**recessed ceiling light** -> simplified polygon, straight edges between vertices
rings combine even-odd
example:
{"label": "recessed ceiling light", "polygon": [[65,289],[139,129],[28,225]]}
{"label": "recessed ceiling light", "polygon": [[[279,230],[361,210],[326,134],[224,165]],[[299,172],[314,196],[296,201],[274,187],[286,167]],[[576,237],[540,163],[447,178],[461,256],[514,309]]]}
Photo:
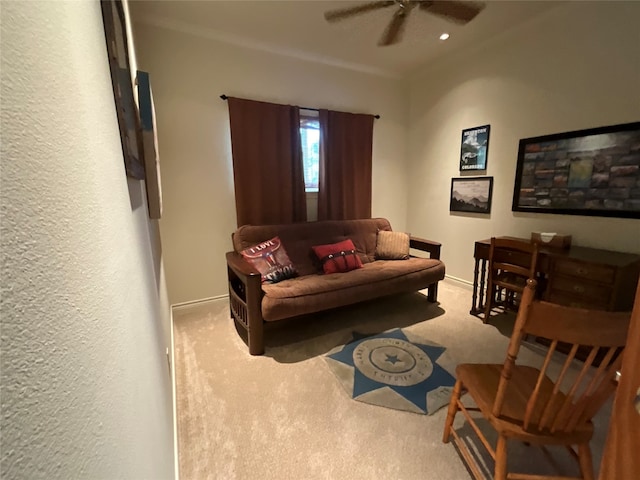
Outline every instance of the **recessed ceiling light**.
{"label": "recessed ceiling light", "polygon": [[441,39],[439,40],[443,40],[443,41],[448,39],[450,35],[448,33],[445,33],[441,34],[439,38]]}

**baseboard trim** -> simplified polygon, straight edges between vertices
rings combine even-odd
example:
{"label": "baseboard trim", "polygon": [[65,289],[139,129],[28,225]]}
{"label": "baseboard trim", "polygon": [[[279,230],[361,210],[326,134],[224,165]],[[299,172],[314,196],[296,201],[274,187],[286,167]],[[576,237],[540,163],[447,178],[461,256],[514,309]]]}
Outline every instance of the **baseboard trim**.
{"label": "baseboard trim", "polygon": [[171,305],[172,310],[174,309],[178,309],[206,303],[215,301],[223,299],[228,299],[228,294],[223,294],[225,295],[220,295],[216,296],[193,300],[174,304]]}
{"label": "baseboard trim", "polygon": [[171,375],[172,389],[173,411],[173,427],[174,459],[174,474],[175,480],[179,480],[180,476],[179,465],[178,442],[177,410],[176,376],[175,373],[175,353],[174,330],[173,307],[170,310],[170,319],[171,333],[170,337],[171,349]]}
{"label": "baseboard trim", "polygon": [[174,472],[175,480],[180,480],[178,445],[177,407],[177,401],[175,367],[175,354],[174,331],[174,311],[224,299],[229,299],[227,294],[185,302],[178,303],[170,305],[171,345],[171,374],[172,388],[173,410],[173,431],[174,436],[173,440],[174,446],[174,463],[175,467]]}
{"label": "baseboard trim", "polygon": [[449,275],[445,275],[445,280],[449,281],[465,288],[471,289],[473,286],[473,282],[472,282],[462,279]]}
{"label": "baseboard trim", "polygon": [[[185,308],[207,303],[219,300],[228,299],[229,295],[228,294],[219,295],[210,297],[183,302],[177,303],[171,305],[171,310]],[[473,288],[473,282],[472,282],[449,275],[445,275],[445,280],[459,285],[466,288]]]}

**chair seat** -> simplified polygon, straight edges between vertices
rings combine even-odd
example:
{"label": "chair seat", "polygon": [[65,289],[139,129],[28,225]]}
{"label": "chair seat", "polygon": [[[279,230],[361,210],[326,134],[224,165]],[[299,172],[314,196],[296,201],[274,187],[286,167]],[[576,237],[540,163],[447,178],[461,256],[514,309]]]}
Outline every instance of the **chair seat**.
{"label": "chair seat", "polygon": [[[533,413],[531,422],[527,430],[522,427],[528,401],[532,396],[540,371],[536,368],[518,365],[514,366],[511,379],[508,385],[501,414],[498,418],[491,414],[497,392],[503,365],[499,364],[461,364],[456,369],[457,376],[469,393],[483,414],[491,423],[497,431],[507,437],[513,437],[536,444],[554,444],[581,443],[589,441],[593,433],[593,426],[591,422],[578,425],[571,433],[565,434],[559,432],[551,433],[549,429],[545,428],[540,431],[538,425],[542,412],[542,407],[538,407]],[[555,384],[545,375],[540,387],[540,398],[550,398]],[[551,407],[553,414],[561,408],[566,396],[560,393],[556,398]]]}
{"label": "chair seat", "polygon": [[[477,479],[485,478],[486,465],[472,448],[478,445],[470,443],[465,432],[464,438],[453,427],[456,415],[461,410],[467,422],[494,461],[493,478],[497,480],[520,479],[570,479],[595,480],[590,443],[594,430],[592,419],[615,390],[614,373],[621,367],[622,357],[615,352],[625,349],[632,312],[610,312],[565,306],[535,299],[537,284],[533,271],[520,298],[520,305],[509,344],[504,364],[461,364],[456,369],[457,380],[451,396],[443,437],[445,443],[453,439],[472,475]],[[533,475],[509,470],[507,445],[511,439],[543,447],[547,445],[564,446],[578,461],[580,472],[579,477]],[[531,359],[539,368],[516,364],[522,345],[522,341],[528,335],[541,336],[550,341],[547,353]],[[554,355],[560,342],[571,344],[571,353],[560,363]],[[574,353],[583,347],[589,347],[592,352],[582,365],[574,364]],[[498,293],[490,276],[485,320],[490,315],[492,297]],[[597,351],[604,348],[607,352],[599,366],[594,368],[593,360]],[[461,396],[466,390],[471,398],[462,401]],[[498,240],[492,237],[491,248],[493,252]],[[478,409],[467,404],[473,398]],[[471,415],[470,411],[479,411],[480,415]],[[498,264],[496,271],[505,270]]]}
{"label": "chair seat", "polygon": [[520,276],[511,272],[500,272],[495,276],[493,281],[495,286],[498,286],[512,290],[522,293],[526,285],[527,277]]}

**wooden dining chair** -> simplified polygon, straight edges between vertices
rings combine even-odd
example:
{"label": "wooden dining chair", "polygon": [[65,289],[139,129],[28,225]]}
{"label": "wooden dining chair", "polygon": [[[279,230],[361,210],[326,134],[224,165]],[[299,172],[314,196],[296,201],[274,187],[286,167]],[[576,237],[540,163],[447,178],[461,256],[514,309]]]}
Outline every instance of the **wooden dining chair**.
{"label": "wooden dining chair", "polygon": [[506,307],[516,307],[516,294],[521,295],[523,291],[528,278],[535,278],[538,258],[538,244],[511,238],[498,238],[492,237],[489,254],[486,301],[483,322],[488,323],[493,306],[500,304]]}
{"label": "wooden dining chair", "polygon": [[[477,480],[484,478],[480,466],[452,425],[458,411],[462,411],[465,418],[495,462],[494,475],[495,480],[539,480],[543,478],[558,479],[580,478],[586,480],[594,480],[592,460],[589,443],[593,433],[592,418],[615,390],[614,378],[623,358],[619,349],[625,345],[631,313],[596,311],[558,305],[534,299],[536,281],[529,278],[524,291],[504,364],[460,364],[456,369],[457,379],[450,402],[443,437],[446,444],[452,436],[464,460]],[[578,461],[581,477],[574,477],[529,475],[524,473],[507,473],[507,440],[519,440],[531,445],[564,445]],[[546,356],[540,359],[540,367],[526,366],[516,364],[522,339],[526,334],[547,338],[551,343]],[[469,412],[478,411],[497,434],[497,442],[494,448]],[[558,342],[569,342],[571,349],[564,362],[553,359]],[[588,346],[589,354],[583,365],[573,357],[581,346]],[[466,389],[478,408],[464,407],[460,396]],[[605,350],[604,358],[597,368],[592,364],[600,348]]]}

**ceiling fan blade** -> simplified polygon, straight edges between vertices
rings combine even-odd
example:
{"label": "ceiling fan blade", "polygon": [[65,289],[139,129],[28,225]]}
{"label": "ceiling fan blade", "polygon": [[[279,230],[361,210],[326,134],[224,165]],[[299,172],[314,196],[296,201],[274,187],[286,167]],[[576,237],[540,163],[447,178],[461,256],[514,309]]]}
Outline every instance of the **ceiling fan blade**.
{"label": "ceiling fan blade", "polygon": [[385,0],[381,1],[374,1],[356,6],[327,11],[324,15],[326,20],[330,22],[341,20],[353,16],[363,13],[388,7],[394,5],[396,2],[392,0]]}
{"label": "ceiling fan blade", "polygon": [[400,8],[393,16],[378,44],[380,46],[386,46],[391,45],[400,41],[403,33],[410,10],[409,8]]}
{"label": "ceiling fan blade", "polygon": [[420,9],[436,15],[441,16],[450,21],[461,24],[465,24],[469,22],[479,14],[485,7],[485,3],[462,1],[449,1],[435,0],[433,1],[423,1],[419,2]]}

